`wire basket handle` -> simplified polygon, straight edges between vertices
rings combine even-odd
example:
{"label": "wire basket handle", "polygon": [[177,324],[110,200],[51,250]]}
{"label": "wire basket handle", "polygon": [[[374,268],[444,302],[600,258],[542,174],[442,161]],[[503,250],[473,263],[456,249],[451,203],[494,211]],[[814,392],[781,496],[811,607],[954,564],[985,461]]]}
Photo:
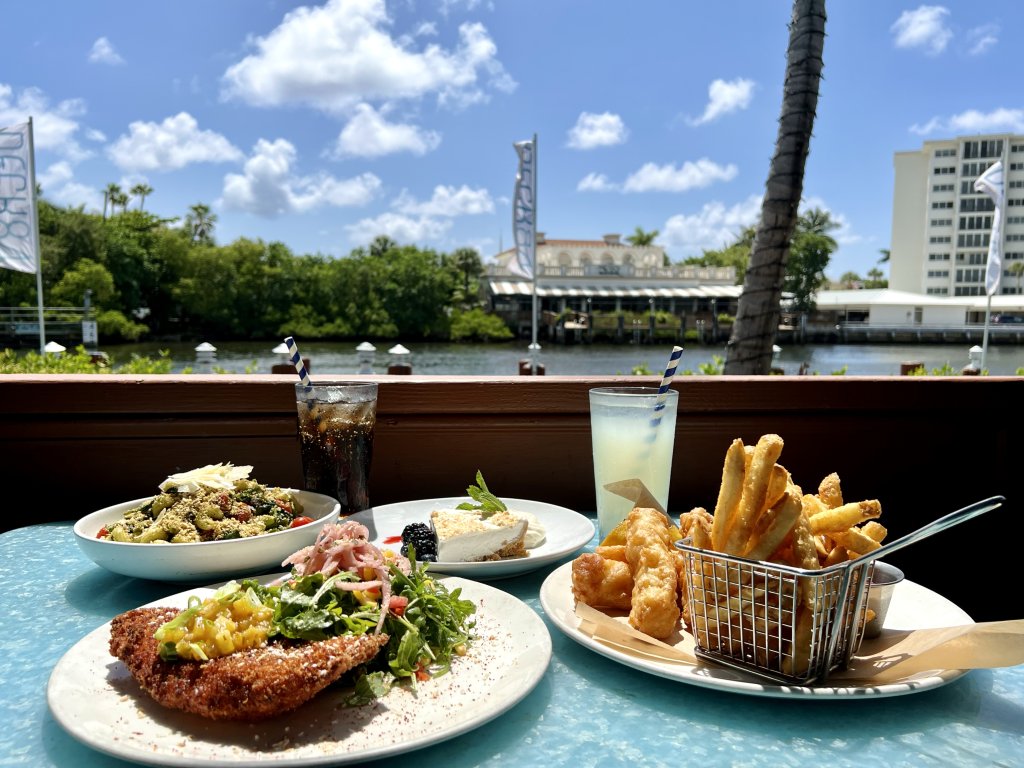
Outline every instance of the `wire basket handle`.
{"label": "wire basket handle", "polygon": [[996,509],[1002,505],[1005,500],[1004,496],[995,496],[969,505],[935,520],[900,538],[883,545],[879,548],[858,558],[855,562],[873,561],[977,516]]}

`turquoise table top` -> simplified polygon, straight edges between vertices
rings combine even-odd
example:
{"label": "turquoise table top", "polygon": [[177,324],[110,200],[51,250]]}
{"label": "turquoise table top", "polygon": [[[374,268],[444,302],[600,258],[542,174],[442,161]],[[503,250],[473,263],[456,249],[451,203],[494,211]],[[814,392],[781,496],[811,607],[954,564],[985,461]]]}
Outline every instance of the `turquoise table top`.
{"label": "turquoise table top", "polygon": [[[783,766],[951,766],[1024,764],[1024,667],[974,671],[947,685],[906,696],[816,700],[755,697],[699,687],[646,674],[594,653],[566,636],[544,617],[554,645],[549,668],[533,692],[506,713],[464,735],[377,764],[413,760],[418,768],[489,765],[656,766],[702,765]],[[71,738],[51,716],[46,701],[47,682],[54,665],[80,638],[122,612],[188,587],[121,577],[97,567],[77,549],[70,522],[25,527],[0,534],[0,558],[6,583],[0,594],[0,765],[63,766],[78,768],[127,764],[96,751]],[[515,596],[543,616],[538,591],[552,568],[489,583]]]}

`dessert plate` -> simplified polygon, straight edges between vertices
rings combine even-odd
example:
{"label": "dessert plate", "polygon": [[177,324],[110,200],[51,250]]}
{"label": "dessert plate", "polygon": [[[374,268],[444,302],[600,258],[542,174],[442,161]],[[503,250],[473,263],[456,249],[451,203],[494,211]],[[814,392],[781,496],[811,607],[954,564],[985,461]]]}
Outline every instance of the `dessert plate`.
{"label": "dessert plate", "polygon": [[[594,521],[570,509],[538,501],[501,497],[511,511],[527,512],[536,516],[546,530],[546,537],[540,546],[530,550],[527,557],[504,560],[477,562],[439,562],[431,565],[431,572],[458,575],[480,580],[508,577],[532,571],[576,553],[590,542],[595,532]],[[403,502],[373,507],[345,519],[358,521],[368,527],[370,541],[377,546],[398,551],[401,546],[399,538],[405,525],[417,522],[428,523],[433,509],[452,508],[463,502],[473,502],[469,496],[459,496]]]}

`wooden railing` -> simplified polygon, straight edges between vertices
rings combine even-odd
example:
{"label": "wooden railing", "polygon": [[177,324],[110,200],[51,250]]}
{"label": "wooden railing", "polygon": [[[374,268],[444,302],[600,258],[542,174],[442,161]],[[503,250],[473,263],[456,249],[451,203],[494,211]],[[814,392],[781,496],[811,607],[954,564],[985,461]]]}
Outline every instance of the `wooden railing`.
{"label": "wooden railing", "polygon": [[[786,440],[781,461],[808,493],[831,471],[839,472],[848,499],[879,498],[891,539],[972,501],[999,493],[1008,497],[1004,508],[900,552],[892,558],[913,579],[945,594],[978,618],[1016,618],[1016,605],[994,589],[996,564],[1006,562],[1024,536],[1024,511],[1018,490],[1020,450],[1016,415],[1021,406],[1022,381],[1018,378],[960,377],[678,377],[673,385],[680,393],[670,504],[673,513],[715,505],[725,449],[736,436],[753,443],[761,433],[776,432]],[[300,485],[293,377],[265,375],[232,376],[0,375],[0,453],[5,501],[0,522],[3,529],[39,522],[76,519],[100,507],[149,494],[171,472],[222,461],[254,465],[254,475],[266,483]],[[615,383],[655,383],[658,378],[370,376],[381,385],[370,491],[373,504],[460,494],[479,468],[498,495],[537,499],[585,511],[595,509],[587,392],[590,387]]]}

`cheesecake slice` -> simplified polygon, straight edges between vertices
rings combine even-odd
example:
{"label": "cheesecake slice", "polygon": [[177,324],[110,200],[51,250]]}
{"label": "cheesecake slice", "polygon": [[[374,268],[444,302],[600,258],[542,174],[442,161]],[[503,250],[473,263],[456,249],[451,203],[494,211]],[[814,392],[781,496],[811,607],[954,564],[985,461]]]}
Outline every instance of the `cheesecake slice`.
{"label": "cheesecake slice", "polygon": [[437,536],[437,561],[442,562],[472,562],[515,558],[528,556],[525,541],[529,521],[506,511],[499,511],[485,516],[476,510],[442,509],[431,511],[431,524]]}

